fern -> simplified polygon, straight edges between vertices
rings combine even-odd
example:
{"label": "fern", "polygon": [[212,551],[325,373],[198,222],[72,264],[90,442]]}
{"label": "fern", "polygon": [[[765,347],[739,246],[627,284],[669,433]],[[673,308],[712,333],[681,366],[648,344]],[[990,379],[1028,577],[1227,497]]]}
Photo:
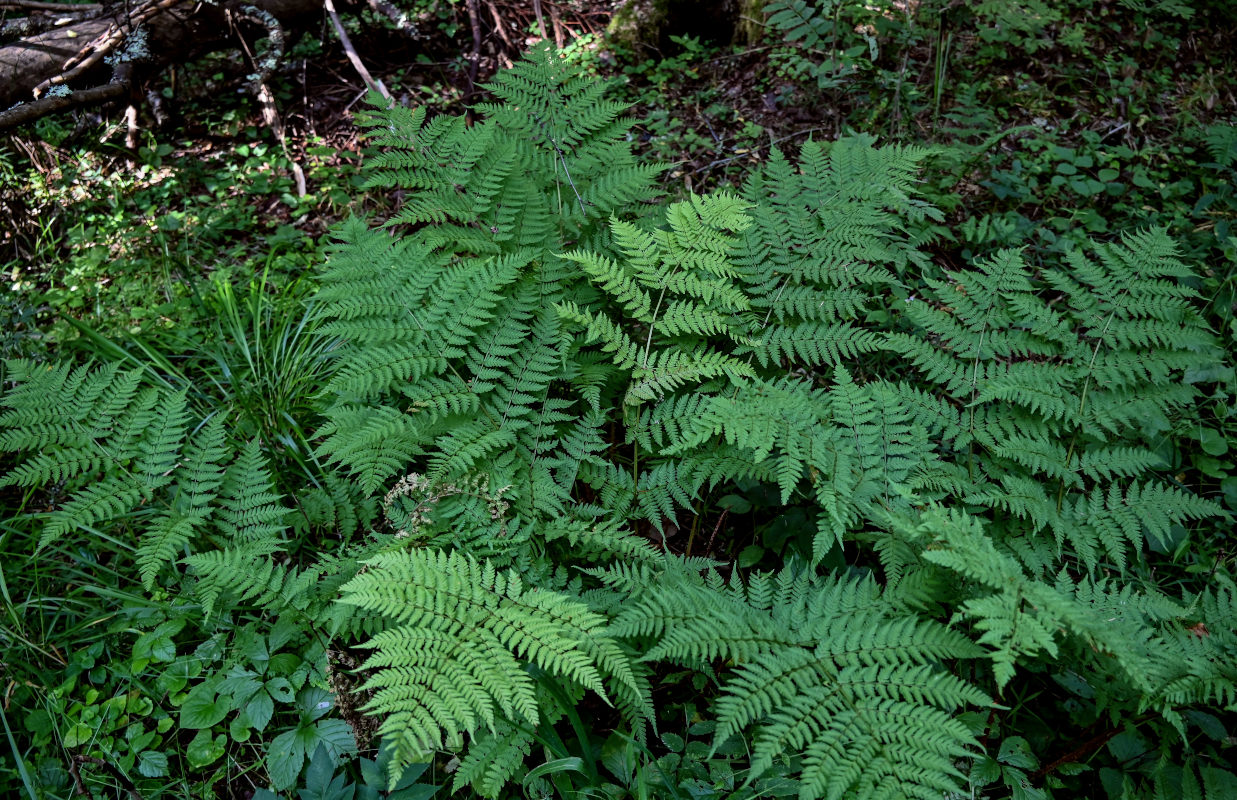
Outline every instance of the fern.
{"label": "fern", "polygon": [[922,796],[955,790],[959,776],[952,761],[967,754],[976,744],[967,728],[948,715],[961,705],[990,703],[986,695],[936,667],[940,659],[973,657],[979,652],[964,636],[933,623],[886,617],[887,608],[874,584],[816,579],[806,574],[755,575],[749,584],[724,586],[714,577],[699,578],[674,569],[634,588],[639,599],[619,614],[611,630],[615,635],[655,639],[644,659],[667,659],[693,666],[720,659],[737,665],[717,704],[718,726],[713,749],[751,725],[757,725],[749,784],[787,752],[804,753],[801,797],[839,797],[853,790],[865,796],[895,779],[903,793]]}
{"label": "fern", "polygon": [[392,625],[371,639],[366,646],[380,651],[369,658],[363,668],[376,671],[365,687],[376,690],[370,707],[387,715],[382,731],[393,739],[396,761],[401,767],[424,754],[484,728],[496,735],[499,719],[535,725],[539,717],[534,681],[522,665],[532,663],[550,674],[605,695],[604,677],[639,693],[640,686],[628,658],[608,637],[605,620],[574,598],[525,586],[518,575],[460,554],[413,550],[379,556],[344,588],[343,602],[386,616]]}
{"label": "fern", "polygon": [[137,559],[143,584],[147,589],[151,588],[160,569],[174,560],[176,556],[202,528],[214,511],[211,503],[224,479],[224,471],[221,464],[227,453],[223,420],[217,415],[198,431],[184,451],[183,473],[179,482],[178,493],[172,500],[172,509],[158,518],[143,536],[137,552]]}
{"label": "fern", "polygon": [[[1158,763],[1131,793],[1222,793],[1222,779],[1181,755],[1209,713],[1235,703],[1232,578],[1226,564],[1198,561],[1190,540],[1225,511],[1188,488],[1171,435],[1202,395],[1194,381],[1225,356],[1200,316],[1194,278],[1164,231],[1151,230],[1057,254],[1010,250],[944,270],[922,245],[944,216],[921,199],[918,171],[935,150],[850,137],[773,155],[740,189],[656,204],[658,166],[634,158],[622,105],[548,46],[494,79],[475,123],[394,107],[368,112],[369,187],[399,189],[399,207],[383,225],[351,218],[335,229],[314,302],[332,357],[313,454],[325,468],[307,486],[286,483],[266,442],[236,441],[224,416],[136,370],[10,362],[0,409],[0,449],[16,455],[0,486],[47,492],[41,547],[75,537],[136,535],[134,572],[149,591],[173,593],[204,608],[210,625],[251,631],[259,619],[302,632],[307,663],[357,643],[372,652],[358,673],[399,768],[442,748],[459,754],[453,788],[498,798],[545,753],[562,759],[578,746],[584,791],[597,791],[597,735],[574,709],[590,694],[614,707],[615,736],[645,744],[650,726],[674,724],[662,694],[687,675],[695,684],[691,723],[713,732],[712,754],[746,770],[747,792],[776,791],[774,775],[794,781],[802,798],[944,797],[1003,781],[1017,794],[1072,732],[1018,737],[1019,713],[972,714],[1031,695],[1085,725],[1146,728],[1161,740]],[[799,0],[772,4],[775,24],[804,43],[832,34],[823,14]]]}
{"label": "fern", "polygon": [[[1053,312],[1035,293],[1041,290],[1018,254],[1009,250],[969,271],[929,280],[925,300],[905,307],[905,318],[939,344],[921,335],[902,333],[889,337],[887,347],[908,357],[923,376],[964,409],[955,423],[951,412],[933,410],[934,422],[953,445],[998,480],[998,487],[969,494],[972,501],[1001,506],[1034,524],[1036,531],[1049,525],[1061,546],[1068,544],[1087,567],[1095,568],[1103,556],[1123,567],[1145,537],[1164,538],[1165,525],[1221,511],[1217,505],[1170,495],[1162,522],[1146,514],[1137,528],[1124,527],[1118,536],[1102,517],[1089,525],[1084,515],[1101,507],[1087,497],[1101,484],[1113,492],[1122,480],[1129,491],[1161,462],[1140,442],[1136,425],[1158,417],[1193,398],[1192,387],[1177,385],[1165,394],[1159,387],[1188,366],[1201,366],[1214,356],[1214,343],[1189,305],[1193,292],[1175,280],[1188,274],[1161,230],[1130,236],[1124,245],[1096,245],[1097,261],[1076,252],[1068,256],[1071,272],[1046,271],[1042,280],[1065,299],[1065,316]],[[1024,477],[1051,489],[1009,492]]]}

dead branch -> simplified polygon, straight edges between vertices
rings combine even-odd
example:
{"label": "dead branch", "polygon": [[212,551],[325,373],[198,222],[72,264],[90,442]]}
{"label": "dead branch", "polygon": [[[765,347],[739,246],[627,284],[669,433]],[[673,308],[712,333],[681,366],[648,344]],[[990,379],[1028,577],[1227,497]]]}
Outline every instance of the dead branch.
{"label": "dead branch", "polygon": [[270,50],[259,61],[250,50],[246,41],[237,34],[245,51],[255,68],[255,80],[251,83],[259,102],[264,122],[275,136],[291,166],[297,189],[297,197],[304,197],[307,192],[306,180],[302,169],[289,153],[285,127],[277,109],[274,96],[269,87],[267,80],[277,64],[282,60],[285,43],[284,33],[277,19],[268,12],[247,4],[234,12],[237,17],[249,19],[266,27]]}
{"label": "dead branch", "polygon": [[87,13],[100,11],[102,6],[95,4],[81,4],[46,2],[41,2],[37,0],[0,0],[0,9],[15,9],[37,11],[51,11],[77,13]]}
{"label": "dead branch", "polygon": [[[43,26],[48,18],[66,23],[32,33],[6,26],[3,31],[22,34],[16,41],[0,44],[0,111],[12,105],[0,115],[0,131],[55,113],[85,105],[96,105],[122,98],[128,88],[113,77],[109,80],[103,64],[131,61],[135,70],[127,85],[136,86],[142,76],[148,75],[170,64],[181,63],[215,49],[235,46],[230,19],[245,19],[247,25],[256,22],[270,31],[272,19],[276,24],[270,52],[277,60],[283,51],[283,26],[305,24],[321,14],[323,0],[221,0],[205,3],[189,0],[115,0],[114,5],[73,7],[99,9],[95,16],[77,19],[32,11],[35,27]],[[259,78],[268,76],[277,65],[264,58],[258,68]],[[146,31],[146,48],[139,48],[133,31]]]}
{"label": "dead branch", "polygon": [[371,90],[379,92],[388,101],[394,100],[382,81],[373,78],[363,64],[344,28],[332,0],[324,0],[324,6],[332,22],[334,28],[349,59],[357,73]]}
{"label": "dead branch", "polygon": [[417,38],[419,34],[416,27],[416,23],[404,12],[385,0],[368,0],[368,4],[372,10],[389,20],[401,33],[411,38]]}
{"label": "dead branch", "polygon": [[178,0],[147,0],[126,18],[123,24],[119,22],[112,22],[106,31],[88,44],[62,66],[62,72],[47,79],[36,86],[33,91],[36,98],[53,86],[68,83],[94,67],[114,50],[129,34],[133,29],[150,19],[153,15],[182,1]]}
{"label": "dead branch", "polygon": [[476,90],[476,82],[478,74],[482,38],[479,15],[478,0],[467,0],[467,8],[473,40],[473,47],[468,57],[470,64],[468,76],[468,87],[464,97],[463,104],[469,106]]}
{"label": "dead branch", "polygon": [[[124,78],[114,77],[113,81],[101,86],[75,91],[64,95],[50,94],[31,102],[20,104],[13,108],[0,113],[0,132],[58,112],[79,107],[96,105],[123,97],[129,93],[131,85],[128,75],[130,70],[124,69]],[[116,70],[119,76],[123,69],[130,65],[123,65]]]}
{"label": "dead branch", "polygon": [[533,5],[534,13],[537,19],[539,36],[543,40],[548,38],[546,25],[542,8],[541,0],[533,0]]}

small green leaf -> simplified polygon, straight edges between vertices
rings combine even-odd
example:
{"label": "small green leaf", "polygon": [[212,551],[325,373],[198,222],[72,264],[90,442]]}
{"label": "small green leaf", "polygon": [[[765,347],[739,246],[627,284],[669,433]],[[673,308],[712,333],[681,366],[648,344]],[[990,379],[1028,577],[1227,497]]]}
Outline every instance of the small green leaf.
{"label": "small green leaf", "polygon": [[145,751],[140,754],[137,768],[140,774],[146,777],[161,777],[168,774],[168,758],[165,753],[152,751]]}
{"label": "small green leaf", "polygon": [[249,719],[243,710],[229,723],[229,735],[234,742],[246,742],[250,737],[252,728]]}
{"label": "small green leaf", "polygon": [[999,763],[995,760],[988,756],[980,756],[972,766],[969,778],[972,783],[980,787],[987,786],[1000,778],[1001,770]]}
{"label": "small green leaf", "polygon": [[157,677],[156,686],[162,692],[168,694],[174,694],[184,689],[190,679],[200,673],[200,665],[194,665],[195,659],[185,658],[172,663]]}
{"label": "small green leaf", "polygon": [[315,750],[319,744],[325,745],[333,758],[337,758],[344,754],[351,754],[356,752],[356,745],[351,729],[343,719],[324,719],[310,725],[299,728],[296,734],[303,747],[303,751],[307,753]]}
{"label": "small green leaf", "polygon": [[740,552],[738,558],[738,566],[742,568],[749,568],[754,566],[759,563],[765,552],[763,548],[758,545],[749,545]]}
{"label": "small green leaf", "polygon": [[1032,752],[1028,743],[1023,737],[1008,737],[1002,741],[997,760],[1003,764],[1022,769],[1032,769],[1038,766],[1038,760]]}
{"label": "small green leaf", "polygon": [[333,780],[335,764],[325,745],[319,744],[315,751],[313,756],[305,773],[304,783],[305,787],[298,792],[299,800],[342,800],[337,793],[342,784],[338,786],[334,785]]}
{"label": "small green leaf", "polygon": [[199,731],[189,745],[186,751],[187,760],[192,767],[198,768],[206,766],[223,756],[225,750],[226,736],[221,733],[213,737],[207,728]]}
{"label": "small green leaf", "polygon": [[66,748],[77,748],[90,741],[94,734],[94,728],[82,723],[76,723],[64,734],[63,743]]}
{"label": "small green leaf", "polygon": [[264,730],[272,718],[274,709],[274,703],[270,695],[265,691],[259,691],[246,706],[244,711],[250,725],[258,731]]}
{"label": "small green leaf", "polygon": [[270,744],[266,765],[268,773],[275,789],[281,791],[290,787],[295,783],[303,765],[305,756],[304,743],[296,737],[298,731],[294,729],[280,734]]}
{"label": "small green leaf", "polygon": [[1202,450],[1206,453],[1213,456],[1221,456],[1228,452],[1228,444],[1226,438],[1219,432],[1213,429],[1205,428],[1201,430],[1199,438]]}
{"label": "small green leaf", "polygon": [[232,709],[231,697],[227,695],[217,695],[213,682],[205,682],[192,689],[180,709],[180,724],[183,729],[203,729],[211,727],[221,721]]}
{"label": "small green leaf", "polygon": [[291,684],[286,678],[278,677],[266,681],[266,689],[270,697],[282,703],[291,703],[294,699],[295,693]]}

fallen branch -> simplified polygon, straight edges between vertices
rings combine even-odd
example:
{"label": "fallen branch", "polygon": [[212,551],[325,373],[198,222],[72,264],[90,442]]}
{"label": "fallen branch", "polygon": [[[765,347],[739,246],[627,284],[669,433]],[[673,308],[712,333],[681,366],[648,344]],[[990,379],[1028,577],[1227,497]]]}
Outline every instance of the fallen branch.
{"label": "fallen branch", "polygon": [[334,28],[349,59],[357,73],[371,90],[376,91],[389,101],[393,100],[392,96],[382,82],[373,78],[361,61],[346,32],[336,11],[332,0],[324,0],[324,6],[332,22]]}
{"label": "fallen branch", "polygon": [[269,12],[251,5],[245,5],[229,13],[229,22],[233,23],[233,18],[247,19],[260,25],[266,29],[270,49],[259,61],[249,48],[243,37],[237,31],[237,37],[255,69],[255,76],[250,86],[256,91],[265,83],[283,57],[285,48],[285,34],[277,18]]}
{"label": "fallen branch", "polygon": [[[117,0],[109,4],[75,7],[98,10],[74,19],[68,13],[31,11],[28,33],[6,26],[6,33],[19,32],[21,37],[0,46],[0,129],[26,124],[47,115],[79,107],[123,99],[124,91],[105,64],[133,63],[132,86],[136,86],[168,65],[182,64],[210,51],[235,48],[234,20],[243,19],[246,30],[256,23],[270,31],[272,18],[280,32],[321,20],[323,0],[215,0],[206,3],[195,0]],[[259,77],[268,76],[278,65],[263,58],[258,66]],[[273,40],[268,55],[282,53],[280,42]],[[64,22],[42,31],[49,21]],[[0,0],[6,2],[39,2],[43,0]],[[145,32],[145,47],[138,34]]]}
{"label": "fallen branch", "polygon": [[418,38],[418,33],[415,21],[406,13],[385,0],[368,0],[368,4],[372,10],[389,20],[396,28],[400,32],[410,38]]}
{"label": "fallen branch", "polygon": [[538,26],[539,37],[544,40],[548,38],[546,25],[542,8],[541,0],[533,0],[533,7]]}
{"label": "fallen branch", "polygon": [[247,4],[234,13],[237,17],[249,19],[266,27],[270,50],[259,60],[250,50],[244,39],[237,34],[246,53],[255,68],[255,79],[251,83],[260,105],[263,121],[275,136],[291,166],[296,185],[298,197],[304,197],[308,190],[303,170],[288,151],[286,131],[267,80],[277,64],[282,60],[285,43],[285,35],[277,19],[266,11]]}
{"label": "fallen branch", "polygon": [[87,12],[97,12],[103,7],[96,4],[80,4],[49,2],[42,2],[38,0],[0,0],[0,9],[15,9],[37,11],[53,11],[82,13]]}
{"label": "fallen branch", "polygon": [[482,38],[479,15],[478,0],[467,0],[467,8],[473,40],[473,47],[468,57],[470,65],[468,76],[468,87],[463,100],[463,105],[470,106],[476,90],[476,82],[478,74]]}
{"label": "fallen branch", "polygon": [[113,22],[104,33],[89,43],[75,56],[64,63],[62,72],[47,79],[35,87],[33,91],[36,98],[53,86],[67,83],[94,67],[114,50],[135,28],[148,20],[160,11],[182,2],[182,0],[148,0],[125,19],[125,24]]}
{"label": "fallen branch", "polygon": [[96,105],[126,96],[131,89],[131,81],[127,76],[130,70],[124,69],[124,77],[120,77],[123,69],[130,65],[125,64],[118,67],[117,72],[112,81],[104,85],[63,94],[50,94],[32,102],[20,104],[13,108],[0,113],[0,131],[7,130],[51,114],[78,107]]}

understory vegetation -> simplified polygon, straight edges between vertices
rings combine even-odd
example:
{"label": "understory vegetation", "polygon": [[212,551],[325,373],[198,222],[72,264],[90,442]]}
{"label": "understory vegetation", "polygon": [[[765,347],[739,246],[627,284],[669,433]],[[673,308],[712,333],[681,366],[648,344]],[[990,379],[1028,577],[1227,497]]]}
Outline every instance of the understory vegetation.
{"label": "understory vegetation", "polygon": [[[1074,798],[1214,800],[1237,797],[1237,572],[1234,568],[1237,292],[1237,64],[1237,14],[1221,1],[772,2],[757,4],[759,31],[740,46],[673,31],[659,52],[586,31],[583,7],[546,3],[553,27],[494,2],[483,7],[529,29],[473,46],[465,4],[407,2],[430,49],[475,53],[388,72],[396,102],[374,94],[276,142],[245,98],[207,98],[228,77],[208,61],[181,82],[204,85],[176,131],[152,129],[137,153],[123,152],[90,125],[45,119],[0,145],[3,292],[0,311],[0,796],[27,797],[427,800],[433,798]],[[280,99],[309,104],[305,63],[339,57],[308,37],[293,47]],[[483,52],[488,81],[470,81]]]}

